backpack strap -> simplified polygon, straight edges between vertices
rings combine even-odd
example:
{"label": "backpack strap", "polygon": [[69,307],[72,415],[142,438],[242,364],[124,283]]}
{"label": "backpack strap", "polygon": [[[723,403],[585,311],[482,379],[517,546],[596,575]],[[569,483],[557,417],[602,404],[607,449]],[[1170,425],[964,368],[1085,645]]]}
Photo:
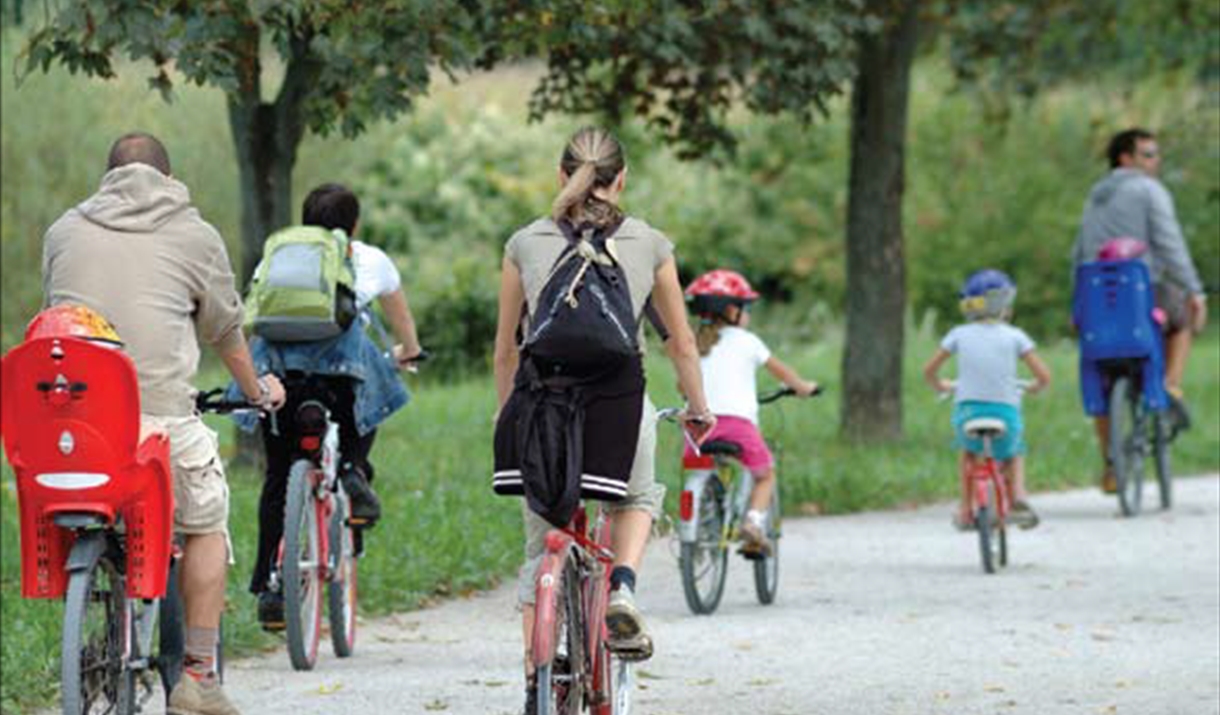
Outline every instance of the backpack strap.
{"label": "backpack strap", "polygon": [[666,342],[670,338],[670,333],[659,313],[653,303],[651,295],[646,300],[643,309],[643,313],[647,318],[660,338],[662,342]]}

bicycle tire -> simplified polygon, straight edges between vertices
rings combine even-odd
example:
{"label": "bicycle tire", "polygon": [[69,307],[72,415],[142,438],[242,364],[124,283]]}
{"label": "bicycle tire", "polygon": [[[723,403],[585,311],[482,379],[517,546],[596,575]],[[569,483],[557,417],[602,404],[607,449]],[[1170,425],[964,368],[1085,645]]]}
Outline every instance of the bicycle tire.
{"label": "bicycle tire", "polygon": [[1143,453],[1142,445],[1144,436],[1140,431],[1142,419],[1142,396],[1136,392],[1137,386],[1129,377],[1123,376],[1116,379],[1109,398],[1109,447],[1117,484],[1117,493],[1122,514],[1129,517],[1137,515],[1141,508],[1143,481]]}
{"label": "bicycle tire", "polygon": [[556,593],[563,595],[554,604],[556,611],[554,620],[556,649],[550,661],[539,665],[536,675],[538,715],[578,715],[584,707],[583,683],[587,664],[585,657],[584,639],[587,632],[584,621],[578,568],[573,556],[568,555]]}
{"label": "bicycle tire", "polygon": [[157,667],[160,673],[166,701],[181,676],[184,665],[185,653],[185,617],[180,586],[181,558],[173,558],[170,564],[166,594],[159,602],[158,627],[158,644]]}
{"label": "bicycle tire", "polygon": [[[289,471],[284,526],[284,560],[282,567],[286,622],[287,649],[294,670],[311,670],[316,664],[321,627],[321,582],[318,576],[320,560],[320,547],[318,513],[312,491],[311,474],[316,467],[309,460],[298,460]],[[313,567],[302,570],[302,557]]]}
{"label": "bicycle tire", "polygon": [[[715,611],[722,599],[727,573],[728,545],[723,537],[726,518],[723,486],[718,478],[712,477],[705,481],[698,503],[696,539],[695,543],[682,543],[679,556],[685,599],[691,611],[698,615],[708,615]],[[705,583],[707,588],[701,590],[700,583]]]}
{"label": "bicycle tire", "polygon": [[330,542],[332,549],[331,559],[337,565],[328,584],[328,602],[327,606],[333,650],[338,658],[350,657],[354,653],[356,635],[357,583],[357,560],[354,554],[354,531],[346,525],[350,514],[350,503],[340,488],[334,495],[336,502],[330,523]]}
{"label": "bicycle tire", "polygon": [[1168,418],[1163,411],[1152,416],[1153,428],[1153,437],[1152,441],[1161,507],[1164,511],[1172,508],[1172,475],[1169,451],[1170,441],[1170,428],[1166,422]]}
{"label": "bicycle tire", "polygon": [[[87,568],[73,572],[70,577],[65,602],[61,648],[61,694],[62,712],[66,715],[87,715],[94,712],[132,715],[135,711],[135,673],[124,664],[123,645],[124,629],[130,629],[126,614],[125,579],[108,556],[104,555]],[[101,632],[90,621],[90,606],[101,607]],[[104,705],[104,709],[95,709],[95,705]]]}
{"label": "bicycle tire", "polygon": [[753,561],[753,566],[756,596],[761,605],[769,605],[773,603],[778,590],[779,570],[781,511],[779,485],[777,480],[773,487],[771,501],[769,507],[765,532],[771,547],[770,554]]}
{"label": "bicycle tire", "polygon": [[977,509],[975,517],[975,526],[978,534],[980,554],[984,572],[988,574],[995,574],[995,565],[992,548],[992,515],[989,506],[982,506]]}

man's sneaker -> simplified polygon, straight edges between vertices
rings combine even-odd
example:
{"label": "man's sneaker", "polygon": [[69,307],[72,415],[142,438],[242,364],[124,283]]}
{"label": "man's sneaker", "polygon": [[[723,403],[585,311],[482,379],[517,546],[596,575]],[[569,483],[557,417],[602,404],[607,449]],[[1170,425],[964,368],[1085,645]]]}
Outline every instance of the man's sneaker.
{"label": "man's sneaker", "polygon": [[167,715],[240,715],[240,713],[225,696],[217,679],[211,676],[200,681],[184,673],[170,695],[166,711]]}
{"label": "man's sneaker", "polygon": [[1036,513],[1028,503],[1022,500],[1014,500],[1013,507],[1009,516],[1009,520],[1015,525],[1022,529],[1031,529],[1035,527],[1040,523],[1040,519]]}
{"label": "man's sneaker", "polygon": [[635,604],[633,592],[629,586],[623,585],[611,592],[605,618],[608,634],[606,646],[611,652],[624,661],[635,661],[646,660],[652,656],[653,645],[640,613]]}
{"label": "man's sneaker", "polygon": [[271,591],[266,591],[258,594],[258,604],[257,611],[258,619],[263,629],[270,632],[283,631],[286,627],[284,600],[282,593]]}
{"label": "man's sneaker", "polygon": [[352,526],[370,528],[380,517],[381,509],[379,500],[364,476],[359,469],[351,468],[343,470],[340,475],[344,489],[350,498],[351,506],[351,515],[349,520]]}
{"label": "man's sneaker", "polygon": [[1167,413],[1169,425],[1169,440],[1171,441],[1181,432],[1188,430],[1191,425],[1191,416],[1182,397],[1171,392],[1168,393],[1169,403]]}

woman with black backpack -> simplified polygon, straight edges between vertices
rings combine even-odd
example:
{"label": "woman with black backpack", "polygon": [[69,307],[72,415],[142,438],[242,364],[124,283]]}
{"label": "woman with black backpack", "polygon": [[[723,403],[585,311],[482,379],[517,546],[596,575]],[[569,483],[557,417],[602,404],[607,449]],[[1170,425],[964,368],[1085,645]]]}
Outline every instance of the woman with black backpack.
{"label": "woman with black backpack", "polygon": [[[507,243],[502,269],[494,368],[500,414],[496,426],[494,487],[498,493],[525,496],[526,561],[520,573],[519,592],[527,651],[533,626],[534,574],[543,552],[545,532],[553,525],[565,526],[582,497],[611,501],[613,551],[616,555],[607,614],[608,647],[623,659],[642,660],[652,656],[652,641],[633,600],[637,569],[664,496],[664,487],[655,483],[654,464],[656,438],[655,410],[645,395],[640,320],[646,312],[666,340],[666,351],[675,366],[680,388],[688,400],[687,429],[699,439],[715,424],[703,394],[696,341],[689,327],[671,240],[644,222],[624,214],[617,204],[627,181],[622,145],[608,131],[588,126],[578,131],[566,145],[559,167],[560,190],[550,215],[519,229]],[[534,690],[527,652],[527,711]]]}

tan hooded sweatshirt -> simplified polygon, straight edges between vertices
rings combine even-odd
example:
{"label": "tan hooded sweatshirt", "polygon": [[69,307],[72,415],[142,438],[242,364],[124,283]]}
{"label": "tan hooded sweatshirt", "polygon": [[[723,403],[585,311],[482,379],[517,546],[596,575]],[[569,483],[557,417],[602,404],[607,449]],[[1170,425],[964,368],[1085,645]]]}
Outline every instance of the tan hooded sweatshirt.
{"label": "tan hooded sweatshirt", "polygon": [[135,162],[106,172],[98,192],[67,212],[49,228],[44,238],[42,273],[45,304],[80,303],[98,311],[115,326],[135,364],[141,391],[141,412],[152,415],[187,416],[193,413],[193,380],[198,369],[200,341],[224,352],[239,341],[243,310],[223,240],[191,204],[187,187],[150,166]]}

